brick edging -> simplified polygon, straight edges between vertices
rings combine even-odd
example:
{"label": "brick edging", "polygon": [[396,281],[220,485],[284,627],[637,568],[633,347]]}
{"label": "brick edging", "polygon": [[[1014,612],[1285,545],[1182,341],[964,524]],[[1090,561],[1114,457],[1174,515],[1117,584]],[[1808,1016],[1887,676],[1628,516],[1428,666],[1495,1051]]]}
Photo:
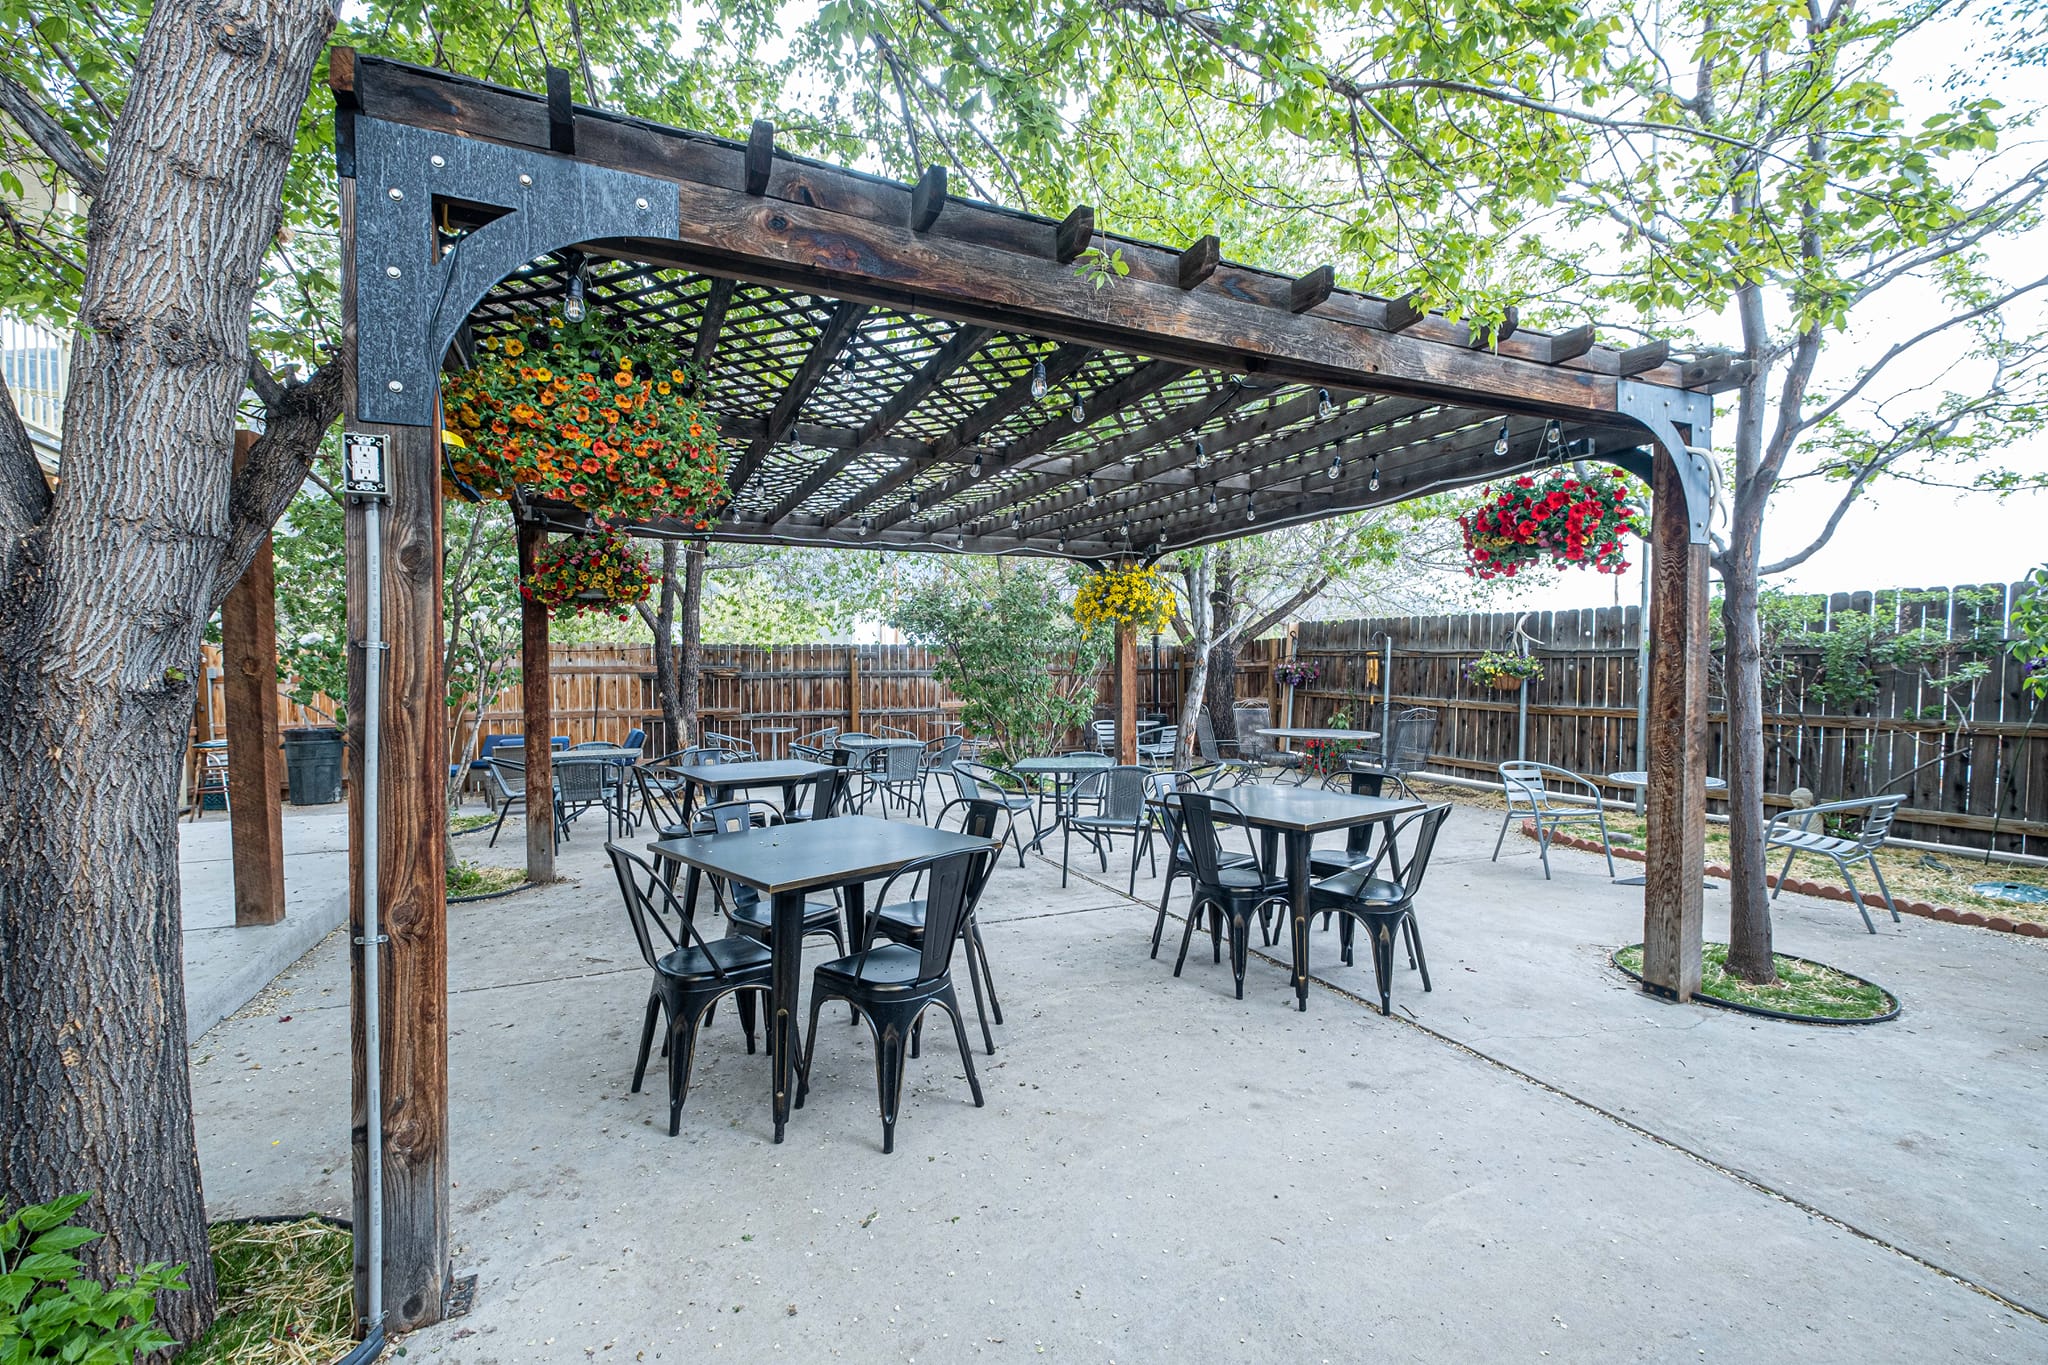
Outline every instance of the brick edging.
{"label": "brick edging", "polygon": [[[1896,899],[1894,903],[1900,912],[1940,921],[1978,927],[2035,938],[2048,938],[2048,924],[1932,905],[1923,901]],[[1854,903],[1846,887],[1792,878],[1786,880],[1784,889],[1800,894],[1847,903]],[[1554,831],[1550,841],[1552,847],[1564,847],[1598,854],[1603,850],[1598,842]],[[1611,851],[1615,857],[1636,862],[1646,861],[1642,850],[1614,846]],[[1706,876],[1727,880],[1731,874],[1724,865],[1708,864],[1705,869]],[[1524,836],[1534,840],[1537,836],[1533,821],[1523,821],[1519,827]],[[1776,886],[1777,880],[1775,875],[1766,873],[1766,885]],[[1866,903],[1882,906],[1882,901],[1871,897]]]}

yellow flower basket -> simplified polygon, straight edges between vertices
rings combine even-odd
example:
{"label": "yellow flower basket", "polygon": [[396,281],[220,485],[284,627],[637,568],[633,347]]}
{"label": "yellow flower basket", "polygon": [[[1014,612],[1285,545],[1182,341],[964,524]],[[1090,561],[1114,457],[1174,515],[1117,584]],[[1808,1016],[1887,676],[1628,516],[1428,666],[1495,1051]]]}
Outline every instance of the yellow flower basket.
{"label": "yellow flower basket", "polygon": [[1086,630],[1105,622],[1131,626],[1142,632],[1158,632],[1171,620],[1174,604],[1173,590],[1155,568],[1130,567],[1106,569],[1090,576],[1077,590],[1072,609],[1074,620]]}

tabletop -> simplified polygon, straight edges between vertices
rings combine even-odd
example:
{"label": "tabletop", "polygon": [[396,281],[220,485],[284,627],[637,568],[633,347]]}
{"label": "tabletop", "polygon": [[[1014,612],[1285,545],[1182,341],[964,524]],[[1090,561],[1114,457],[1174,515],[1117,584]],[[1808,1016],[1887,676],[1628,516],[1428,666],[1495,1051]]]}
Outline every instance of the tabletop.
{"label": "tabletop", "polygon": [[1259,727],[1254,730],[1255,734],[1266,737],[1340,742],[1369,740],[1379,738],[1378,731],[1303,727]]}
{"label": "tabletop", "polygon": [[925,742],[912,738],[888,737],[847,737],[841,736],[835,742],[839,747],[851,750],[861,750],[898,747],[923,747]]}
{"label": "tabletop", "polygon": [[1019,760],[1010,765],[1012,771],[1025,775],[1050,774],[1062,774],[1106,768],[1114,765],[1110,756],[1099,753],[1032,757]]}
{"label": "tabletop", "polygon": [[834,766],[802,760],[752,760],[730,763],[679,765],[666,768],[665,772],[701,786],[718,788],[785,785],[811,781],[835,771]]}
{"label": "tabletop", "polygon": [[797,733],[796,727],[768,726],[757,726],[754,733],[776,735]]}
{"label": "tabletop", "polygon": [[850,814],[829,819],[769,827],[738,836],[694,836],[651,843],[652,851],[700,870],[751,886],[769,895],[827,887],[889,875],[908,862],[929,856],[994,848],[994,841],[911,823]]}
{"label": "tabletop", "polygon": [[[1398,817],[1426,809],[1425,802],[1404,798],[1358,796],[1315,788],[1253,784],[1206,793],[1238,807],[1246,823],[1254,827],[1312,833],[1331,831],[1378,820]],[[1218,813],[1225,819],[1230,819],[1227,811]],[[1154,798],[1155,805],[1164,798]]]}
{"label": "tabletop", "polygon": [[[1640,770],[1631,770],[1607,774],[1608,780],[1620,785],[1640,787],[1647,787],[1649,780],[1649,772]],[[1728,788],[1725,780],[1709,776],[1706,780],[1706,791],[1724,791]]]}

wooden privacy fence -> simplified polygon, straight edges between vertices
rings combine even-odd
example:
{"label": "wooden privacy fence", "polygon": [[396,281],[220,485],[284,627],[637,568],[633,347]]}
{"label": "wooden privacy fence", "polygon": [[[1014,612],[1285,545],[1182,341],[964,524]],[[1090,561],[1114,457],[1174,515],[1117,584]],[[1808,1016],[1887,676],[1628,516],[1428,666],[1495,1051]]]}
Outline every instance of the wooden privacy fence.
{"label": "wooden privacy fence", "polygon": [[[1805,786],[1821,801],[1896,791],[1908,794],[1896,828],[1903,837],[2028,853],[2048,853],[2048,707],[2023,693],[2021,666],[1997,647],[2018,585],[1835,594],[1827,600],[1815,628],[1780,649],[1783,666],[1765,693],[1763,724],[1767,804],[1785,806],[1793,789]],[[1320,724],[1344,709],[1357,727],[1378,729],[1377,655],[1392,637],[1392,705],[1429,707],[1439,714],[1431,769],[1488,779],[1525,744],[1526,757],[1595,777],[1640,767],[1636,749],[1640,611],[1632,606],[1580,611],[1381,618],[1300,624],[1291,651],[1320,670],[1315,682],[1292,692],[1294,724]],[[1923,654],[1951,641],[1957,655],[1930,663],[1870,663],[1871,695],[1836,706],[1818,695],[1828,636],[1872,615],[1889,634],[1925,631]],[[1511,650],[1518,626],[1534,638],[1546,672],[1521,693],[1497,691],[1465,676],[1465,665],[1487,650]],[[1710,697],[1709,771],[1725,773],[1727,720],[1717,676]],[[1291,650],[1287,639],[1250,643],[1240,654],[1248,677],[1264,675]],[[1984,664],[1982,677],[1949,681],[1969,659]],[[1276,715],[1286,709],[1288,690],[1280,687]]]}

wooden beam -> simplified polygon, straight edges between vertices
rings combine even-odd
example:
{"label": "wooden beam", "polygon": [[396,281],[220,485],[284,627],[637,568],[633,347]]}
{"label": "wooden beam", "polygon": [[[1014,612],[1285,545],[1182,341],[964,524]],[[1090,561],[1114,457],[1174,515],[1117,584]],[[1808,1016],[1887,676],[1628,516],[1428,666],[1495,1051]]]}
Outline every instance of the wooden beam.
{"label": "wooden beam", "polygon": [[1190,290],[1205,282],[1214,274],[1220,263],[1220,239],[1214,234],[1202,237],[1183,251],[1179,258],[1176,283],[1181,290]]}
{"label": "wooden beam", "polygon": [[1407,330],[1429,316],[1428,310],[1421,305],[1422,295],[1420,291],[1412,291],[1385,303],[1384,329],[1391,333],[1399,333]]}
{"label": "wooden beam", "polygon": [[1637,376],[1658,368],[1668,361],[1671,349],[1669,341],[1656,340],[1622,351],[1618,359],[1618,372],[1621,377]]}
{"label": "wooden beam", "polygon": [[[245,573],[227,595],[221,606],[222,666],[227,717],[228,785],[236,927],[278,924],[285,915],[280,787],[282,783],[273,559],[270,536],[265,536]],[[251,431],[236,432],[235,467],[240,471],[257,436]]]}
{"label": "wooden beam", "polygon": [[1545,358],[1548,363],[1557,364],[1580,357],[1591,351],[1596,342],[1596,327],[1589,323],[1565,332],[1555,334],[1548,337],[1548,352]]}
{"label": "wooden beam", "polygon": [[775,156],[775,128],[772,120],[760,119],[753,123],[747,145],[744,166],[744,189],[749,196],[759,197],[766,194]]}
{"label": "wooden beam", "polygon": [[1093,207],[1079,204],[1055,228],[1055,242],[1054,259],[1063,265],[1071,264],[1089,245],[1095,231],[1095,217]]}
{"label": "wooden beam", "polygon": [[[931,464],[973,444],[980,436],[1035,399],[1031,392],[1031,378],[1028,372],[1015,378],[1001,391],[949,431],[933,441],[923,457],[907,457],[896,470],[862,490],[825,520],[826,527],[836,526],[881,499],[908,485]],[[1086,348],[1062,346],[1044,359],[1048,384],[1056,385],[1080,369],[1094,353]],[[889,525],[902,518],[895,513],[907,514],[907,507],[892,510]]]}
{"label": "wooden beam", "polygon": [[1695,357],[1680,368],[1681,384],[1689,388],[1702,387],[1711,384],[1731,372],[1735,364],[1735,357],[1727,353],[1712,353]]}
{"label": "wooden beam", "polygon": [[549,147],[552,152],[563,155],[574,155],[576,151],[576,132],[570,74],[566,69],[550,66],[545,69],[545,80],[549,127]]}
{"label": "wooden beam", "polygon": [[1488,350],[1497,348],[1499,344],[1515,334],[1519,326],[1519,312],[1515,306],[1510,305],[1505,310],[1502,318],[1497,327],[1475,327],[1471,329],[1469,344],[1475,349]]}
{"label": "wooden beam", "polygon": [[1116,627],[1115,652],[1118,763],[1125,765],[1137,764],[1136,706],[1137,702],[1136,633],[1131,623],[1119,621]]}
{"label": "wooden beam", "polygon": [[772,444],[782,442],[794,425],[799,411],[828,371],[829,367],[854,336],[860,323],[872,309],[867,305],[841,301],[767,418],[766,438]]}
{"label": "wooden beam", "polygon": [[913,189],[909,215],[909,223],[912,231],[921,234],[929,231],[937,221],[947,202],[947,171],[943,165],[934,165],[927,168]]}
{"label": "wooden beam", "polygon": [[[526,777],[525,815],[527,880],[538,885],[556,881],[554,823],[552,804],[552,691],[549,611],[545,606],[522,595],[520,612],[522,723]],[[544,529],[536,522],[522,522],[517,529],[518,571],[522,579],[532,579],[545,538]]]}
{"label": "wooden beam", "polygon": [[708,373],[721,337],[724,321],[734,292],[735,281],[725,278],[713,278],[693,348],[693,362],[698,369]]}
{"label": "wooden beam", "polygon": [[1335,284],[1333,267],[1324,265],[1294,280],[1289,291],[1288,311],[1298,314],[1307,312],[1326,301],[1333,293]]}
{"label": "wooden beam", "polygon": [[1651,548],[1650,662],[1647,747],[1649,780],[1645,796],[1646,832],[1643,980],[1649,990],[1683,1003],[1697,992],[1701,980],[1706,792],[1706,695],[1708,643],[1708,546],[1691,543],[1687,503],[1672,454],[1658,449],[1653,458]]}
{"label": "wooden beam", "polygon": [[821,461],[818,467],[766,514],[763,520],[774,523],[789,515],[857,459],[873,451],[873,445],[913,410],[993,335],[991,329],[969,326],[958,328],[946,344],[937,350],[905,385],[900,388],[868,419],[851,443]]}

